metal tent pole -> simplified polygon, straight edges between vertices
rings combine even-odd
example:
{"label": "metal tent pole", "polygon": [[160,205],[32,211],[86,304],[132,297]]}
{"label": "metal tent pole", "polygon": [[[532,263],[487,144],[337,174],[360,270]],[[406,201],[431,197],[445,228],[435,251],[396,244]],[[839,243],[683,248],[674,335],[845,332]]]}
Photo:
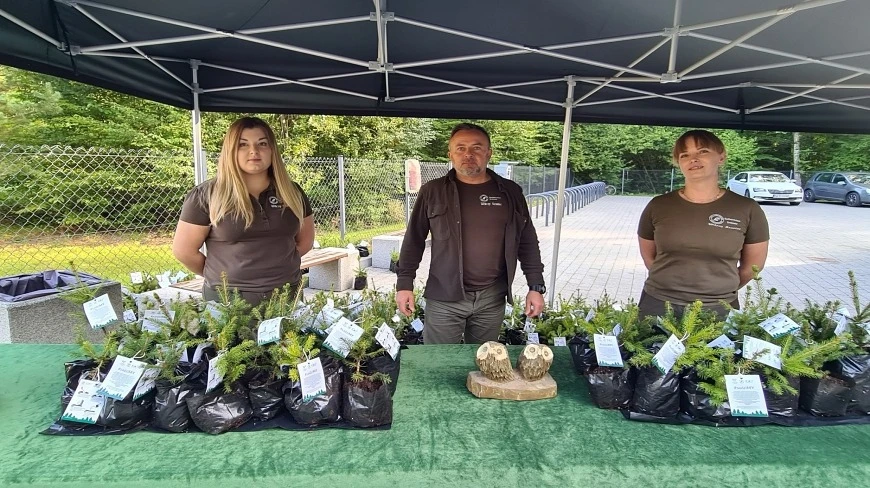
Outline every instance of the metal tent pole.
{"label": "metal tent pole", "polygon": [[199,95],[201,90],[198,84],[198,69],[200,62],[199,60],[190,60],[190,64],[192,72],[192,86],[193,100],[192,123],[192,129],[194,160],[195,184],[203,183],[207,178],[207,170],[202,148],[201,113],[199,105]]}
{"label": "metal tent pole", "polygon": [[567,172],[568,158],[570,146],[571,125],[573,105],[573,100],[574,90],[576,83],[573,77],[569,76],[567,79],[567,97],[564,105],[565,111],[561,152],[560,174],[558,188],[555,216],[555,228],[552,261],[549,289],[549,307],[553,307],[556,290],[556,280],[560,239],[565,193],[565,177]]}

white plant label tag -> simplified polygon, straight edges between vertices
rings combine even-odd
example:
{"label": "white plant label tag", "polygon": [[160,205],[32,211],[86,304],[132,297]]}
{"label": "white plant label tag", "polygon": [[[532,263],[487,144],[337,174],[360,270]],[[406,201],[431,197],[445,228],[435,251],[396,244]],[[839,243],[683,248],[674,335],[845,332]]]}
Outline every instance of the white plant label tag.
{"label": "white plant label tag", "polygon": [[215,320],[219,320],[223,317],[223,312],[221,311],[218,303],[214,301],[209,301],[205,303],[205,311]]}
{"label": "white plant label tag", "polygon": [[215,389],[223,380],[223,375],[218,371],[217,364],[220,359],[225,352],[226,351],[222,351],[217,354],[217,356],[209,360],[208,374],[207,381],[207,386],[206,391],[207,393]]}
{"label": "white plant label tag", "polygon": [[666,374],[673,366],[677,360],[685,351],[685,347],[677,337],[672,334],[659,351],[652,359],[652,363],[662,374]]}
{"label": "white plant label tag", "polygon": [[394,361],[400,349],[400,345],[392,329],[384,322],[379,328],[376,334],[375,338],[390,355]]}
{"label": "white plant label tag", "polygon": [[198,344],[194,351],[193,355],[190,359],[190,364],[195,364],[201,361],[204,350],[205,349],[212,346],[212,343],[207,342]]}
{"label": "white plant label tag", "polygon": [[742,354],[744,358],[756,361],[781,370],[781,347],[775,344],[749,336],[744,336],[743,347],[743,352]]}
{"label": "white plant label tag", "polygon": [[280,340],[281,330],[281,324],[284,317],[278,317],[270,319],[261,322],[258,328],[257,341],[260,346],[267,344],[276,342]]}
{"label": "white plant label tag", "polygon": [[535,332],[536,328],[535,324],[529,319],[526,319],[524,326],[524,332],[529,333]]}
{"label": "white plant label tag", "polygon": [[322,329],[331,330],[327,328],[338,320],[343,317],[343,312],[340,310],[332,308],[324,307],[315,319],[315,327]]}
{"label": "white plant label tag", "polygon": [[80,379],[78,386],[69,404],[62,415],[60,420],[91,424],[95,424],[105,404],[105,396],[101,395],[97,393],[101,386],[99,382],[90,380]]}
{"label": "white plant label tag", "polygon": [[617,336],[611,335],[594,334],[593,338],[594,342],[596,359],[599,366],[621,368],[625,366],[619,349]]}
{"label": "white plant label tag", "polygon": [[613,329],[610,335],[617,337],[621,334],[622,330],[622,328],[621,324],[617,324]]}
{"label": "white plant label tag", "polygon": [[831,320],[833,320],[837,325],[835,329],[835,335],[840,335],[847,331],[849,322],[851,318],[851,315],[849,311],[846,307],[839,307],[831,316]]}
{"label": "white plant label tag", "polygon": [[334,302],[335,301],[331,298],[328,298],[324,307],[324,309],[332,309],[335,307]]}
{"label": "white plant label tag", "polygon": [[732,416],[755,417],[768,417],[768,412],[762,386],[759,375],[725,375],[726,389]]}
{"label": "white plant label tag", "polygon": [[156,276],[157,281],[160,288],[166,288],[171,285],[170,274],[170,270],[160,274]]}
{"label": "white plant label tag", "polygon": [[113,307],[107,294],[103,294],[98,297],[83,304],[83,308],[88,321],[92,329],[100,329],[110,324],[118,319]]}
{"label": "white plant label tag", "polygon": [[585,321],[587,322],[591,322],[594,318],[596,315],[595,309],[590,309],[586,315],[585,317]]}
{"label": "white plant label tag", "polygon": [[539,333],[535,332],[528,332],[527,335],[527,344],[540,344],[540,342]]}
{"label": "white plant label tag", "polygon": [[115,359],[111,368],[101,385],[97,393],[117,400],[123,400],[136,385],[143,373],[147,364],[124,356],[118,355]]}
{"label": "white plant label tag", "polygon": [[123,318],[126,323],[132,323],[137,321],[136,313],[132,310],[128,309],[123,311]]}
{"label": "white plant label tag", "polygon": [[513,311],[513,308],[511,304],[507,303],[505,305],[505,315],[511,315]]}
{"label": "white plant label tag", "polygon": [[401,320],[398,314],[396,314],[392,317],[392,321],[395,323],[399,323]]}
{"label": "white plant label tag", "polygon": [[170,321],[174,319],[175,311],[169,311],[170,317],[167,318],[163,311],[159,310],[144,310],[142,313],[142,323],[141,330],[151,332],[157,333],[161,332],[161,325],[167,325]]}
{"label": "white plant label tag", "polygon": [[132,272],[131,274],[130,272],[131,283],[134,284],[142,284],[144,281],[142,272]]}
{"label": "white plant label tag", "polygon": [[296,311],[295,310],[291,316],[292,319],[298,319],[304,315],[310,312],[312,306],[313,305],[309,304],[308,305],[300,306]]}
{"label": "white plant label tag", "polygon": [[178,283],[178,282],[187,278],[187,273],[183,271],[179,271],[169,279],[173,283]]}
{"label": "white plant label tag", "polygon": [[724,334],[723,334],[718,337],[707,344],[708,347],[715,348],[719,348],[735,350],[735,343],[729,338]]}
{"label": "white plant label tag", "polygon": [[730,309],[728,314],[724,322],[729,325],[733,325],[733,321],[738,312],[734,309]]}
{"label": "white plant label tag", "polygon": [[554,340],[554,347],[567,347],[567,342],[566,337],[555,337]]}
{"label": "white plant label tag", "polygon": [[417,318],[412,321],[411,326],[417,333],[422,332],[422,331],[424,327],[424,323],[418,318]]}
{"label": "white plant label tag", "polygon": [[345,318],[342,317],[335,325],[324,341],[323,345],[327,348],[344,358],[356,342],[362,335],[364,331],[362,328],[354,324]]}
{"label": "white plant label tag", "polygon": [[326,388],[325,377],[320,358],[315,358],[298,364],[297,367],[300,379],[300,385],[302,392],[303,402],[308,402],[320,395],[326,394]]}
{"label": "white plant label tag", "polygon": [[157,368],[150,367],[145,369],[134,390],[133,399],[136,400],[140,398],[155,388],[155,380],[159,373],[159,369]]}
{"label": "white plant label tag", "polygon": [[769,333],[774,338],[778,338],[798,330],[801,326],[784,314],[780,313],[761,322],[759,326]]}

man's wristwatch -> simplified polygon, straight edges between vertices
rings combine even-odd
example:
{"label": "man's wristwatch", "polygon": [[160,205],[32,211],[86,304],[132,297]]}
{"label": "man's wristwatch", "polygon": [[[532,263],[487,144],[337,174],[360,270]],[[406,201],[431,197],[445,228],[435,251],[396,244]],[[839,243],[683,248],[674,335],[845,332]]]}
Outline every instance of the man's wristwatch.
{"label": "man's wristwatch", "polygon": [[542,284],[537,284],[535,285],[530,285],[529,288],[530,291],[534,291],[539,293],[543,295],[544,294],[546,293],[546,286]]}

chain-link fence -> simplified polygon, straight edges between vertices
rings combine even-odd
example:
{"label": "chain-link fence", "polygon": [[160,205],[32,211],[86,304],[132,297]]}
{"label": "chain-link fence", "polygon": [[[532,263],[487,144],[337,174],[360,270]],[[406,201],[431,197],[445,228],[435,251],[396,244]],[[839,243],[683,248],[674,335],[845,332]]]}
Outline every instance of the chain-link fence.
{"label": "chain-link fence", "polygon": [[[184,197],[195,184],[190,152],[184,151],[172,152],[91,148],[9,146],[0,144],[0,277],[74,266],[82,271],[113,279],[127,280],[131,271],[161,272],[165,270],[180,270],[181,266],[171,254],[171,241]],[[404,162],[349,159],[338,157],[286,161],[290,176],[303,187],[313,206],[318,241],[324,246],[341,245],[403,228],[407,213],[413,205],[415,196],[404,192]],[[493,169],[519,183],[528,195],[555,190],[558,186],[558,169],[501,164]],[[449,168],[448,163],[421,163],[422,183],[444,176]],[[215,174],[217,154],[206,154],[209,177]],[[569,174],[567,187],[577,184]]]}
{"label": "chain-link fence", "polygon": [[[662,194],[680,188],[684,185],[684,176],[677,168],[666,170],[623,169],[620,180],[616,182],[607,182],[615,187],[617,194]],[[724,170],[719,174],[720,185],[724,187],[731,178],[739,172],[731,170]],[[792,171],[782,171],[783,174],[790,178],[794,177]]]}

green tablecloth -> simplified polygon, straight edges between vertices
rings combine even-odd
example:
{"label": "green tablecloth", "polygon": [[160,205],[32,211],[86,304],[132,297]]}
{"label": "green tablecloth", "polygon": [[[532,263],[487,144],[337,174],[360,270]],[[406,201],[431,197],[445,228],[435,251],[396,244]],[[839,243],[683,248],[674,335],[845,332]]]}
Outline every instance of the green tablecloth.
{"label": "green tablecloth", "polygon": [[392,430],[384,431],[347,430],[231,432],[224,435],[135,433],[120,436],[58,437],[38,435],[59,413],[59,396],[64,383],[62,362],[71,359],[71,346],[25,345],[0,345],[0,378],[4,386],[0,395],[0,486],[129,487],[217,486],[221,488],[265,486],[366,487],[474,486],[513,487],[568,486],[781,486],[867,486],[870,475],[870,425],[793,428],[770,426],[747,428],[719,428],[638,423],[624,420],[618,412],[600,410],[591,405],[583,380],[574,374],[567,348],[557,348],[552,374],[560,388],[556,399],[530,402],[479,400],[465,390],[466,373],[473,369],[474,346],[414,346],[403,352]]}

